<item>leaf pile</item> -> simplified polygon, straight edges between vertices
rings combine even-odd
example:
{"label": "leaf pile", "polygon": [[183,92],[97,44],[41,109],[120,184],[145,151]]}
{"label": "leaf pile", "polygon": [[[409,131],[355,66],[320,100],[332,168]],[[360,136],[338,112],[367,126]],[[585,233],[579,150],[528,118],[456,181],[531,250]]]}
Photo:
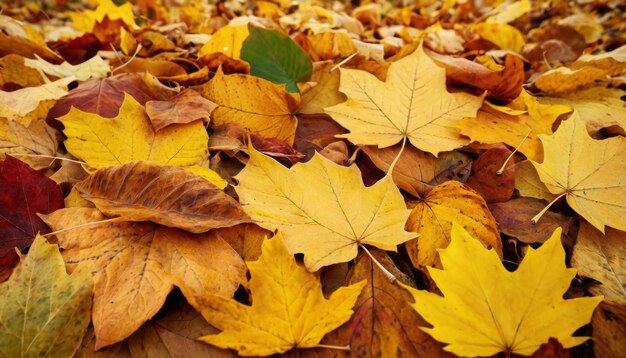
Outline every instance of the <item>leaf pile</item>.
{"label": "leaf pile", "polygon": [[626,48],[624,8],[618,0],[583,2],[551,1],[550,6],[526,0],[380,2],[336,1],[219,1],[112,0],[27,2],[2,0],[0,16],[0,264],[0,356],[266,356],[276,354],[323,357],[425,356],[430,357],[511,355],[615,357],[626,351],[626,203]]}

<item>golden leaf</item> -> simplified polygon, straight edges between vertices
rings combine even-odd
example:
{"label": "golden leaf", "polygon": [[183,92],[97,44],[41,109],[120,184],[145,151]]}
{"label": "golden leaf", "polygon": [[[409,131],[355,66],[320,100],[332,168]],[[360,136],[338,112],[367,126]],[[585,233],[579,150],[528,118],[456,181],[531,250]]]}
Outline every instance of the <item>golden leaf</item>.
{"label": "golden leaf", "polygon": [[326,265],[348,261],[356,257],[359,244],[365,244],[375,246],[385,250],[395,251],[398,245],[418,235],[404,231],[404,224],[409,213],[399,190],[388,176],[368,188],[363,185],[360,172],[356,166],[346,167],[340,166],[316,153],[308,163],[299,163],[288,169],[269,157],[250,147],[250,159],[246,166],[235,178],[240,182],[236,189],[245,212],[261,227],[271,230],[279,229],[284,236],[285,243],[291,253],[303,253],[306,268],[314,272]]}
{"label": "golden leaf", "polygon": [[579,119],[575,111],[570,119],[562,122],[556,132],[550,136],[540,136],[544,146],[544,159],[542,163],[532,162],[541,180],[552,194],[559,195],[566,195],[567,203],[578,213],[594,226],[603,232],[606,224],[619,230],[626,231],[626,205],[623,200],[626,195],[626,178],[622,174],[626,172],[626,137],[616,137],[603,140],[594,140],[588,134],[583,121]]}
{"label": "golden leaf", "polygon": [[560,242],[561,230],[557,229],[550,238],[537,250],[530,248],[517,270],[513,273],[506,270],[495,253],[485,248],[459,225],[454,224],[451,234],[452,240],[448,248],[439,252],[444,270],[429,268],[429,272],[444,296],[404,286],[412,293],[415,299],[413,306],[434,328],[422,328],[437,340],[449,344],[444,349],[460,356],[490,356],[500,352],[530,355],[551,337],[556,338],[566,349],[585,342],[589,337],[577,337],[571,336],[579,327],[588,323],[595,308],[602,300],[602,296],[579,298],[564,300],[562,296],[576,273],[576,269],[568,269],[565,265],[565,253]]}
{"label": "golden leaf", "polygon": [[264,356],[285,352],[293,348],[306,348],[315,347],[326,333],[336,328],[349,319],[353,312],[352,307],[366,282],[362,281],[347,287],[341,287],[327,299],[323,295],[319,279],[297,263],[293,257],[287,250],[279,233],[272,239],[265,240],[259,260],[247,263],[251,275],[250,288],[253,301],[251,306],[244,305],[231,299],[215,296],[206,296],[202,303],[202,314],[209,323],[223,331],[219,334],[200,337],[202,341],[224,348],[236,349],[241,356]]}
{"label": "golden leaf", "polygon": [[476,237],[485,247],[494,248],[497,255],[502,256],[502,245],[496,222],[489,210],[484,200],[480,195],[458,181],[447,181],[431,190],[413,209],[406,224],[406,229],[420,234],[419,238],[409,241],[405,244],[410,258],[415,267],[419,267],[439,265],[437,254],[437,250],[448,246],[451,239],[449,235],[453,222],[457,222]]}
{"label": "golden leaf", "polygon": [[416,51],[391,65],[388,71],[386,82],[382,82],[368,72],[341,68],[341,80],[340,91],[348,95],[348,101],[325,109],[326,113],[351,132],[341,136],[356,144],[384,147],[392,146],[406,138],[417,148],[436,155],[440,152],[456,149],[470,142],[459,136],[459,131],[451,125],[453,121],[467,117],[474,117],[482,102],[482,98],[463,93],[448,93],[446,89],[445,70],[439,67],[425,54],[421,46]]}

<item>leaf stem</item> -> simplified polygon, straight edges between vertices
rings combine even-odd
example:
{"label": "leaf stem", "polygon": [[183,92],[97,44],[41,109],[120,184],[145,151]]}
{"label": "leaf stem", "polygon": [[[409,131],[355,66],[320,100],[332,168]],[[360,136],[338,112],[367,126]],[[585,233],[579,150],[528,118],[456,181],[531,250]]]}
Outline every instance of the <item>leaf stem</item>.
{"label": "leaf stem", "polygon": [[100,224],[119,221],[128,221],[121,217],[114,217],[116,218],[111,218],[103,220],[91,222],[59,230],[55,231],[42,235],[41,236],[45,237],[72,230],[72,229],[76,229],[90,226]]}
{"label": "leaf stem", "polygon": [[344,351],[350,351],[351,349],[350,345],[341,346],[331,345],[321,344],[317,344],[317,345],[313,347],[318,348],[323,348],[339,350]]}
{"label": "leaf stem", "polygon": [[499,176],[502,175],[504,171],[506,166],[515,153],[518,151],[522,144],[523,144],[530,134],[534,128],[530,128],[530,129],[518,145],[514,150],[507,158],[500,169],[495,173]]}
{"label": "leaf stem", "polygon": [[539,220],[552,205],[561,198],[567,194],[567,192],[564,192],[558,196],[553,200],[536,215],[531,219],[531,223],[536,224]]}
{"label": "leaf stem", "polygon": [[67,158],[52,156],[40,154],[36,154],[16,153],[9,153],[9,155],[14,156],[38,157],[62,160],[72,162],[83,165],[87,165],[87,163],[82,161],[75,160]]}
{"label": "leaf stem", "polygon": [[393,178],[392,173],[395,166],[402,154],[405,148],[406,142],[407,142],[407,138],[406,135],[403,139],[402,145],[400,150],[392,162],[387,172],[387,175],[390,175],[392,179]]}
{"label": "leaf stem", "polygon": [[342,66],[342,65],[346,63],[359,53],[358,49],[357,51],[346,58],[334,66],[329,70],[329,73],[331,73]]}
{"label": "leaf stem", "polygon": [[373,263],[374,263],[380,268],[383,273],[391,283],[393,283],[398,279],[389,271],[377,260],[373,257],[373,256],[365,246],[361,244],[359,244],[359,245],[371,259]]}

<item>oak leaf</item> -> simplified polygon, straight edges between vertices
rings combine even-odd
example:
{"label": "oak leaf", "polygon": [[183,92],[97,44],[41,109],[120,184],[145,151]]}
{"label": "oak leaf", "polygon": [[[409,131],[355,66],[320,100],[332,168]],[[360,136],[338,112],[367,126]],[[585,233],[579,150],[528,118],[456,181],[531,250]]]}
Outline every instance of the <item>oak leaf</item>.
{"label": "oak leaf", "polygon": [[93,319],[97,339],[96,349],[118,342],[129,336],[159,311],[167,296],[174,286],[179,287],[189,302],[197,308],[197,301],[210,294],[231,297],[240,283],[245,281],[245,266],[239,255],[225,242],[212,234],[193,234],[180,230],[161,226],[148,222],[113,222],[95,223],[107,219],[95,208],[69,208],[58,210],[43,218],[55,231],[69,229],[56,234],[60,246],[63,250],[63,256],[69,269],[73,270],[78,265],[84,265],[93,273],[95,281]]}
{"label": "oak leaf", "polygon": [[237,123],[266,137],[274,137],[293,145],[297,120],[294,114],[299,105],[299,96],[290,94],[285,90],[284,86],[274,84],[266,80],[254,76],[239,74],[226,75],[219,69],[214,77],[202,87],[202,95],[220,106],[212,112],[212,124],[217,125],[228,123]]}
{"label": "oak leaf", "polygon": [[43,236],[37,236],[27,256],[23,258],[8,281],[0,284],[0,354],[4,357],[29,357],[54,355],[70,357],[77,351],[89,324],[92,303],[93,283],[89,270],[85,267],[78,268],[71,275],[67,275],[64,263],[57,245],[49,244]]}
{"label": "oak leaf", "polygon": [[86,179],[76,184],[74,188],[79,191],[82,197],[94,203],[98,209],[106,215],[122,217],[126,220],[137,221],[150,221],[171,227],[176,227],[195,233],[205,232],[215,228],[232,226],[249,221],[238,202],[210,182],[179,167],[163,166],[143,161],[100,169]]}
{"label": "oak leaf", "polygon": [[241,356],[264,356],[285,352],[293,348],[308,348],[315,347],[326,333],[334,329],[349,319],[353,312],[352,308],[366,281],[340,288],[327,299],[323,295],[320,282],[316,275],[308,272],[305,268],[299,265],[283,244],[282,236],[279,232],[274,238],[265,240],[259,260],[247,263],[251,276],[250,289],[253,302],[251,306],[244,305],[231,299],[215,296],[207,296],[202,303],[202,314],[209,323],[223,331],[216,335],[208,335],[198,339],[219,347],[236,349]]}
{"label": "oak leaf", "polygon": [[271,230],[279,229],[284,236],[285,243],[291,253],[303,253],[307,269],[314,271],[331,264],[348,261],[356,257],[359,245],[366,244],[395,252],[398,245],[418,235],[404,231],[404,224],[409,213],[406,209],[402,195],[388,176],[369,187],[365,187],[357,166],[341,167],[316,153],[309,162],[296,164],[290,170],[250,147],[250,159],[245,167],[235,178],[239,183],[236,190],[246,213],[261,227]]}
{"label": "oak leaf", "polygon": [[96,114],[86,113],[73,107],[68,114],[58,119],[65,125],[64,133],[67,137],[64,143],[68,151],[75,156],[85,161],[90,166],[97,169],[105,167],[118,165],[133,161],[146,160],[166,165],[193,168],[197,168],[196,172],[217,185],[223,187],[227,184],[215,173],[209,169],[196,166],[207,159],[208,153],[208,135],[201,121],[196,121],[191,123],[171,125],[155,133],[143,108],[132,96],[126,95],[118,116],[110,119],[103,118]]}
{"label": "oak leaf", "polygon": [[437,340],[449,344],[443,349],[460,356],[490,356],[500,352],[530,355],[551,337],[556,338],[566,349],[585,342],[589,337],[576,337],[572,335],[579,327],[588,323],[595,308],[603,300],[602,296],[578,298],[565,300],[561,297],[576,274],[576,269],[568,269],[565,265],[565,254],[560,239],[561,230],[557,229],[550,238],[537,250],[531,248],[515,272],[506,271],[495,252],[487,250],[456,223],[451,232],[452,240],[448,248],[439,252],[444,269],[429,268],[429,272],[444,296],[404,286],[413,294],[415,301],[413,307],[434,327],[423,329]]}
{"label": "oak leaf", "polygon": [[458,222],[469,231],[486,247],[493,248],[498,255],[502,256],[502,245],[495,220],[491,214],[484,200],[480,195],[458,181],[447,181],[431,190],[423,199],[415,205],[406,223],[407,230],[419,233],[419,238],[409,241],[405,244],[410,258],[414,266],[418,268],[428,266],[439,266],[437,250],[446,247],[451,242],[450,231],[454,222]]}
{"label": "oak leaf", "polygon": [[482,102],[482,98],[463,93],[448,93],[446,89],[445,70],[437,66],[424,52],[421,46],[410,55],[394,63],[389,67],[386,82],[382,82],[368,72],[341,68],[341,80],[340,91],[347,95],[349,101],[324,109],[332,118],[352,132],[341,136],[356,144],[375,145],[382,147],[392,146],[406,138],[417,148],[436,155],[440,152],[456,149],[470,142],[459,136],[459,131],[451,126],[453,121],[467,117],[474,117]]}
{"label": "oak leaf", "polygon": [[626,195],[626,180],[622,173],[626,173],[626,137],[616,137],[603,140],[594,140],[588,134],[584,123],[575,113],[567,120],[562,122],[554,135],[541,137],[544,147],[544,159],[542,163],[532,162],[541,180],[552,194],[559,195],[566,195],[567,203],[578,213],[594,226],[604,233],[605,224],[622,231],[626,231],[626,205],[623,200]]}

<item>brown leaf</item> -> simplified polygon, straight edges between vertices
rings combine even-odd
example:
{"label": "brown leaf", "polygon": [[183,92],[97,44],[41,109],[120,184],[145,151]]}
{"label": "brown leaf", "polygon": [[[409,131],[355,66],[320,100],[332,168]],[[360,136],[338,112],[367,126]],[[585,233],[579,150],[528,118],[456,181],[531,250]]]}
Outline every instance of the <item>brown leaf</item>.
{"label": "brown leaf", "polygon": [[546,206],[546,202],[533,198],[522,197],[522,198],[513,199],[506,202],[489,204],[489,208],[496,220],[499,230],[505,234],[514,237],[523,242],[528,243],[542,243],[547,240],[557,227],[562,227],[564,233],[568,233],[568,229],[574,219],[548,210],[536,224],[531,223],[531,219]]}
{"label": "brown leaf", "polygon": [[93,320],[97,339],[96,350],[120,341],[133,333],[146,321],[158,312],[170,291],[177,285],[192,306],[206,295],[231,296],[241,282],[245,281],[245,265],[240,256],[225,242],[213,234],[191,234],[185,231],[161,226],[148,222],[116,222],[94,223],[106,219],[96,208],[69,208],[58,210],[42,219],[55,230],[70,229],[56,235],[63,252],[63,256],[70,271],[80,264],[87,265],[93,274],[95,283],[94,295]]}
{"label": "brown leaf", "polygon": [[203,119],[209,119],[211,113],[218,105],[206,99],[195,91],[187,89],[176,96],[166,101],[147,101],[145,105],[146,107],[146,112],[152,123],[153,128],[157,131],[171,124],[182,124],[189,123],[196,120]]}
{"label": "brown leaf", "polygon": [[245,261],[256,261],[261,254],[261,247],[264,239],[273,237],[273,233],[255,224],[240,224],[232,227],[217,229],[213,231],[214,234],[230,244]]}
{"label": "brown leaf", "polygon": [[102,79],[91,80],[83,83],[73,90],[65,97],[58,101],[48,114],[48,119],[55,119],[63,116],[67,114],[72,106],[83,111],[96,114],[106,118],[112,118],[116,117],[127,93],[134,97],[141,105],[154,98],[153,97],[149,88],[140,77],[132,74],[121,74]]}
{"label": "brown leaf", "polygon": [[504,146],[490,148],[479,156],[479,158],[473,163],[471,173],[466,184],[480,194],[488,204],[496,202],[504,202],[510,199],[514,192],[515,186],[515,169],[513,160],[509,160],[501,174],[497,173],[508,158],[513,153]]}
{"label": "brown leaf", "polygon": [[[412,146],[407,146],[402,153],[393,170],[393,178],[395,183],[402,189],[414,196],[419,197],[424,195],[434,186],[427,184],[436,178],[436,159],[432,154],[424,152]],[[400,145],[396,145],[392,147],[380,148],[373,146],[362,146],[363,150],[377,167],[385,172],[387,172],[391,164],[398,154],[400,150]]]}
{"label": "brown leaf", "polygon": [[480,90],[485,90],[489,92],[488,97],[490,98],[508,101],[515,99],[520,95],[525,78],[523,62],[520,58],[514,55],[507,54],[505,58],[504,67],[501,71],[494,71],[482,65],[463,58],[456,58],[440,55],[433,52],[427,52],[431,57],[446,68],[446,75],[448,79],[460,84],[469,85]]}
{"label": "brown leaf", "polygon": [[84,198],[92,202],[106,215],[124,217],[125,220],[140,221],[148,220],[167,226],[180,228],[195,233],[205,232],[211,229],[232,226],[251,221],[243,211],[237,201],[203,178],[178,167],[162,166],[151,162],[139,161],[118,166],[102,168],[83,181],[74,185]]}
{"label": "brown leaf", "polygon": [[[373,264],[369,256],[362,254],[352,268],[348,276],[347,284],[368,280],[355,305],[355,312],[350,320],[334,332],[328,335],[322,343],[328,344],[343,345],[349,344],[351,349],[349,355],[355,357],[454,357],[442,350],[442,344],[437,342],[418,327],[428,325],[418,313],[410,307],[413,300],[409,292],[397,285],[389,282],[380,269]],[[393,261],[383,252],[375,249],[371,251],[375,258],[402,281],[408,284],[411,280],[394,266]]]}

